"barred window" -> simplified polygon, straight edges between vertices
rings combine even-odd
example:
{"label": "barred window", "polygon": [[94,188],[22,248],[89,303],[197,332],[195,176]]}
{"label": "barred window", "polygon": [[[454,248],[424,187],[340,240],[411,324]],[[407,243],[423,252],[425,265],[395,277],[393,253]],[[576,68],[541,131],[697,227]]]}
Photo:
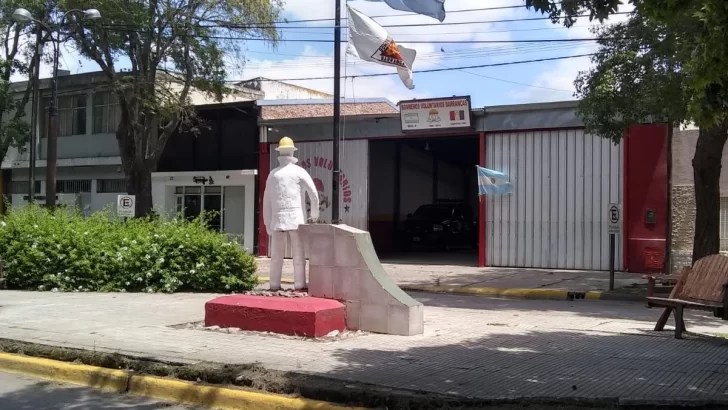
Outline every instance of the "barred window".
{"label": "barred window", "polygon": [[126,183],[125,179],[98,179],[97,182],[97,193],[127,193]]}
{"label": "barred window", "polygon": [[91,180],[57,180],[56,183],[56,191],[58,194],[65,193],[74,193],[91,192]]}
{"label": "barred window", "polygon": [[[12,181],[9,185],[9,193],[11,194],[28,195],[29,191],[29,181]],[[41,181],[34,181],[35,188],[34,190],[36,194],[39,194],[41,190]]]}

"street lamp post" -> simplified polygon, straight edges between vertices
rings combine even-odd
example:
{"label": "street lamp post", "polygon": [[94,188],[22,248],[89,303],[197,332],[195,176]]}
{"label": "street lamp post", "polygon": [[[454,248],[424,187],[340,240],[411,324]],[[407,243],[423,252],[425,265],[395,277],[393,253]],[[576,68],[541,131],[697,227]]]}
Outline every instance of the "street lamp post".
{"label": "street lamp post", "polygon": [[[55,31],[40,20],[34,18],[28,10],[23,8],[19,8],[14,11],[13,16],[15,20],[22,23],[31,21],[39,25],[49,33],[54,49],[53,70],[51,82],[51,99],[49,107],[49,114],[47,144],[46,187],[46,206],[50,208],[54,208],[56,204],[56,183],[57,161],[57,140],[59,132],[59,127],[57,93],[57,88],[58,70],[60,54],[60,30],[64,23],[67,16],[73,13],[77,13],[81,14],[83,18],[95,20],[101,17],[100,12],[96,9],[79,10],[75,9],[69,10],[62,15]],[[56,39],[53,39],[52,33],[56,32]],[[32,170],[30,175],[34,175],[34,170]],[[31,181],[31,185],[34,185],[34,181]],[[32,191],[33,186],[29,187]]]}

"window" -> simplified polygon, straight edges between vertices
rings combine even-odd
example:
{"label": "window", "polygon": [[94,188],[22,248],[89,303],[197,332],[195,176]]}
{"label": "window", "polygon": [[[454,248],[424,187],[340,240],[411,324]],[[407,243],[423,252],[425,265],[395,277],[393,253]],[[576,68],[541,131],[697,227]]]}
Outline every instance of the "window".
{"label": "window", "polygon": [[125,179],[98,179],[97,182],[97,193],[125,193],[127,192]]}
{"label": "window", "polygon": [[[29,195],[29,181],[11,181],[9,188],[9,194]],[[39,194],[41,190],[41,181],[34,181],[35,190],[34,188],[35,194]]]}
{"label": "window", "polygon": [[720,215],[719,219],[720,243],[720,251],[728,251],[728,197],[722,197],[720,200]]}
{"label": "window", "polygon": [[95,92],[93,98],[93,134],[104,133],[115,133],[117,129],[119,121],[119,108],[117,96],[114,93],[106,91],[107,92]]}
{"label": "window", "polygon": [[56,183],[56,191],[58,194],[65,193],[74,193],[91,192],[91,180],[57,180]]}
{"label": "window", "polygon": [[[58,97],[59,137],[78,135],[85,135],[87,132],[86,124],[87,118],[87,94],[78,94],[76,95],[67,95]],[[45,98],[45,108],[41,123],[41,129],[42,135],[45,139],[48,134],[48,119],[50,102],[50,98]]]}

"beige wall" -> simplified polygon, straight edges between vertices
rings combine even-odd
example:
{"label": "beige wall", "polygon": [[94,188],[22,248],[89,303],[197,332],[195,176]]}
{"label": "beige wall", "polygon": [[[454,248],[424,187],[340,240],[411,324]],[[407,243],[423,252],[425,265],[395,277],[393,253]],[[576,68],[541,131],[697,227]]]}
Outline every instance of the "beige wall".
{"label": "beige wall", "polygon": [[[692,246],[694,234],[695,207],[693,170],[692,163],[699,132],[696,128],[685,130],[675,130],[673,135],[672,176],[673,181],[672,204],[672,260],[671,265],[673,273],[677,273],[684,266],[690,265],[692,256]],[[724,167],[721,173],[720,184],[721,196],[728,196],[728,148],[724,147],[722,159]]]}
{"label": "beige wall", "polygon": [[[673,166],[672,173],[674,186],[685,185],[694,185],[692,161],[694,154],[699,131],[695,129],[688,130],[675,130],[673,137]],[[720,182],[721,196],[728,196],[728,165],[728,143],[723,151],[722,162],[724,165],[724,169],[721,175]]]}

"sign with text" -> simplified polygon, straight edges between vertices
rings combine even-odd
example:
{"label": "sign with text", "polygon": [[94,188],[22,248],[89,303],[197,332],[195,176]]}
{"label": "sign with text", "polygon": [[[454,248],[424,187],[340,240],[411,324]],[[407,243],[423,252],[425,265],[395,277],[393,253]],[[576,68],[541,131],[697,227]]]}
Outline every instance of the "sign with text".
{"label": "sign with text", "polygon": [[621,205],[611,203],[608,207],[608,223],[609,221],[608,233],[616,235],[622,233],[621,207]]}
{"label": "sign with text", "polygon": [[131,218],[135,217],[135,195],[117,195],[117,216],[125,218]]}
{"label": "sign with text", "polygon": [[469,96],[438,99],[400,101],[399,105],[401,120],[402,132],[443,130],[443,131],[455,129],[471,128],[471,104]]}

